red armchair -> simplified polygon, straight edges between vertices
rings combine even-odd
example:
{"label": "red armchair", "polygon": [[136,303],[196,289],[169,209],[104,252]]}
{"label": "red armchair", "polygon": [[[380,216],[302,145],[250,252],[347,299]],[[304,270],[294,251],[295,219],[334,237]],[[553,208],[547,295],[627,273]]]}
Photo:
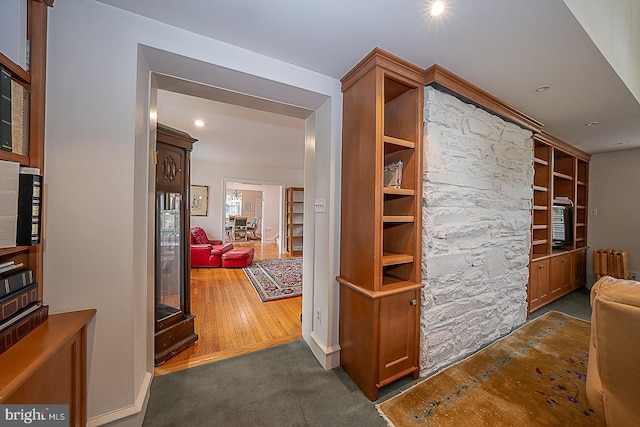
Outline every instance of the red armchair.
{"label": "red armchair", "polygon": [[233,249],[233,244],[225,244],[220,240],[210,240],[203,229],[199,227],[193,227],[191,230],[191,267],[221,267],[221,255]]}

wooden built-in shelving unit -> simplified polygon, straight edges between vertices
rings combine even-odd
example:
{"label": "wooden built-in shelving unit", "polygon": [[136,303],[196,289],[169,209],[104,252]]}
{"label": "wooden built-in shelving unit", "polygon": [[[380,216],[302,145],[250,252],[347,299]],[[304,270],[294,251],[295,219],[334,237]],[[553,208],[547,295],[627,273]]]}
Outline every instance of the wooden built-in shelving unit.
{"label": "wooden built-in shelving unit", "polygon": [[[437,64],[423,70],[380,49],[376,48],[343,77],[343,136],[340,276],[340,342],[342,367],[370,399],[375,400],[381,387],[409,374],[418,375],[419,299],[421,286],[422,124],[424,86],[429,85],[458,97],[532,132],[534,178],[532,207],[530,280],[528,291],[530,312],[584,284],[586,275],[588,168],[590,155],[542,131],[543,124]],[[573,205],[572,241],[561,248],[553,248],[552,219],[554,203]],[[385,164],[403,161],[402,183],[400,188],[384,187],[383,180]]]}
{"label": "wooden built-in shelving unit", "polygon": [[[87,418],[86,403],[87,325],[95,315],[94,309],[74,312],[54,314],[0,355],[0,364],[3,368],[0,377],[0,404],[69,404],[69,425],[85,426]],[[27,39],[30,45],[30,67],[27,71],[0,52],[0,65],[11,73],[12,80],[25,88],[30,98],[28,116],[29,124],[28,151],[24,154],[0,150],[0,160],[19,163],[21,166],[40,169],[40,174],[44,175],[46,69],[47,49],[47,22],[48,8],[53,5],[53,0],[27,0]],[[10,274],[26,269],[32,270],[38,287],[38,300],[42,301],[45,296],[43,278],[43,244],[29,246],[18,246],[0,249],[0,263],[11,261],[24,266]],[[41,206],[41,226],[40,230],[41,242],[45,239],[44,219],[46,206]],[[0,4],[0,14],[3,8]]]}
{"label": "wooden built-in shelving unit", "polygon": [[285,216],[285,245],[286,253],[292,256],[297,256],[302,255],[303,251],[304,208],[304,188],[300,187],[289,187],[286,189]]}
{"label": "wooden built-in shelving unit", "polygon": [[[340,293],[340,331],[341,365],[370,400],[377,399],[379,388],[407,375],[418,376],[419,308],[421,281],[421,229],[422,165],[421,161],[423,93],[421,70],[386,52],[374,50],[341,80],[344,96],[341,242]],[[402,161],[401,185],[397,189],[384,184],[384,166]]]}
{"label": "wooden built-in shelving unit", "polygon": [[[534,149],[534,172],[532,218],[531,256],[528,296],[529,312],[532,312],[577,288],[584,285],[586,278],[587,208],[589,155],[547,134],[541,132],[535,134],[533,139]],[[552,211],[554,205],[571,207],[572,211],[572,241],[554,249],[552,235]]]}

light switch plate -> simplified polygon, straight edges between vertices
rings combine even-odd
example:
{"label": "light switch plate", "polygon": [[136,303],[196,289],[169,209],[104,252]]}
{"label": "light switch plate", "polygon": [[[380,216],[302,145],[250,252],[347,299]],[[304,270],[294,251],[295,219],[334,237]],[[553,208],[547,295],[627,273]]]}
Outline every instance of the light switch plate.
{"label": "light switch plate", "polygon": [[317,213],[326,213],[326,199],[316,199],[314,205],[314,211]]}

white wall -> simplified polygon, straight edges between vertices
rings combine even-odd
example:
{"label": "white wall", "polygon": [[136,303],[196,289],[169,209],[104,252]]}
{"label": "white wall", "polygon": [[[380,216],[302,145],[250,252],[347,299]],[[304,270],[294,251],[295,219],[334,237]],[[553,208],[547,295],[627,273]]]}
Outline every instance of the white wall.
{"label": "white wall", "polygon": [[[147,149],[149,126],[142,114],[145,104],[151,106],[153,99],[149,73],[164,65],[145,56],[146,64],[140,63],[139,50],[141,44],[180,59],[166,66],[179,68],[186,62],[207,68],[201,78],[215,78],[220,71],[227,79],[243,72],[243,85],[256,92],[270,84],[279,86],[271,92],[293,97],[304,91],[309,102],[319,99],[335,99],[329,106],[328,119],[320,123],[315,143],[321,152],[339,153],[341,106],[340,81],[313,72],[88,0],[66,0],[57,3],[50,13],[48,53],[45,198],[46,224],[45,239],[44,298],[52,313],[94,307],[98,312],[89,336],[88,407],[89,425],[100,424],[130,415],[121,425],[139,425],[141,420],[134,415],[143,405],[151,359],[149,320],[153,315],[153,299],[149,287],[148,252],[137,253],[141,241],[149,241],[149,212],[139,200],[150,196],[146,177],[150,159],[141,154]],[[330,247],[323,241],[310,251],[315,257],[305,259],[304,292],[326,298],[318,301],[334,319],[318,326],[321,346],[309,338],[311,325],[304,328],[303,335],[309,344],[321,348],[314,353],[326,367],[327,358],[322,348],[332,348],[338,339],[322,329],[337,321],[337,307],[327,292],[315,291],[332,285],[336,270],[338,227],[321,221],[317,231],[329,238]],[[327,216],[336,217],[335,183],[339,181],[339,169],[335,169],[336,160],[316,159],[314,151],[304,154],[311,161],[311,173],[331,177],[331,184],[316,192],[318,197],[327,198],[329,208]],[[316,285],[308,269],[326,272]],[[322,104],[300,106],[313,110]],[[328,336],[333,342],[321,341]]]}
{"label": "white wall", "polygon": [[[223,239],[222,233],[224,221],[222,201],[223,197],[223,178],[240,181],[265,181],[281,183],[286,186],[304,186],[303,170],[268,168],[246,167],[239,165],[221,164],[204,160],[192,159],[191,178],[192,184],[209,186],[209,203],[207,216],[191,216],[191,225],[202,227],[207,233],[210,239]],[[270,189],[265,196],[265,212],[271,213],[275,211],[275,218],[265,218],[265,224],[272,228],[264,238],[269,239],[278,234],[280,207],[280,195]],[[247,215],[250,220],[254,215]]]}
{"label": "white wall", "polygon": [[565,3],[601,52],[635,97],[640,103],[640,2],[636,0],[564,0]]}
{"label": "white wall", "polygon": [[628,250],[630,255],[630,270],[640,272],[640,155],[640,149],[598,154],[593,156],[590,163],[589,174],[589,210],[597,209],[597,216],[589,215],[588,220],[588,240],[589,250],[587,256],[587,276],[589,286],[595,282],[593,274],[593,250],[613,248],[620,250]]}

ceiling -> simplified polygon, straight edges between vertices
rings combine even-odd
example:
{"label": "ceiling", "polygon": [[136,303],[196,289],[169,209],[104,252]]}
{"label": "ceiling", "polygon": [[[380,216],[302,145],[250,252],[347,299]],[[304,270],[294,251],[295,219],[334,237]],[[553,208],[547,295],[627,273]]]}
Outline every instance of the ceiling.
{"label": "ceiling", "polygon": [[[589,38],[562,0],[448,0],[447,14],[437,19],[427,17],[427,0],[327,0],[316,2],[296,0],[261,1],[253,0],[216,1],[206,0],[99,0],[104,3],[339,79],[374,47],[379,47],[424,68],[437,63],[541,122],[549,133],[591,154],[640,147],[640,105]],[[273,145],[295,135],[303,126],[302,120],[260,114],[221,102],[201,101],[168,93],[159,97],[162,107],[171,110],[171,116],[184,121],[183,131],[197,109],[205,122],[212,123],[193,136],[205,142],[228,138],[273,119],[273,127],[281,130],[286,137],[274,136],[274,140],[254,137],[250,140],[277,151]],[[550,90],[540,93],[534,89],[549,84]],[[593,121],[599,122],[596,126],[584,126]]]}

